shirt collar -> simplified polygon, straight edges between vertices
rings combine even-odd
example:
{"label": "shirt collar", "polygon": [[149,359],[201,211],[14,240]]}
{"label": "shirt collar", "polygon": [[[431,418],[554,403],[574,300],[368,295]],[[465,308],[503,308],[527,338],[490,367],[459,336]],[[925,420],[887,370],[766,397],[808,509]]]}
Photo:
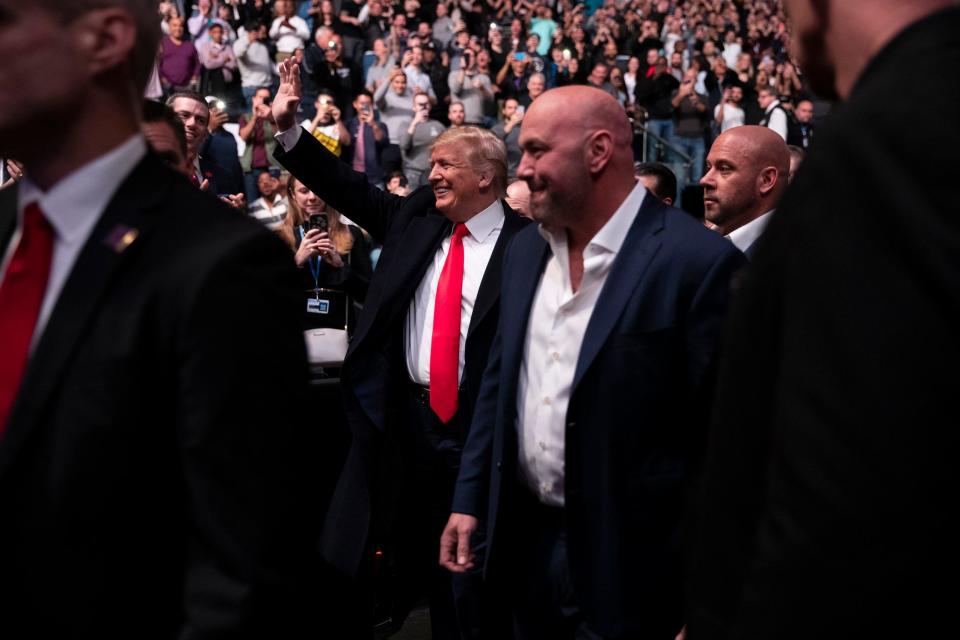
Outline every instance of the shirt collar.
{"label": "shirt collar", "polygon": [[[590,241],[585,249],[585,254],[594,247],[614,254],[618,253],[639,211],[647,192],[642,183],[638,180],[634,187],[610,218]],[[540,225],[538,231],[550,244],[556,254],[559,246],[566,247],[566,233],[564,229],[557,232],[551,231]]]}
{"label": "shirt collar", "polygon": [[137,134],[109,152],[76,170],[58,182],[49,191],[44,192],[25,175],[19,194],[18,211],[21,216],[24,208],[31,203],[37,203],[56,232],[59,240],[68,243],[85,238],[107,206],[119,186],[148,151],[143,135]]}
{"label": "shirt collar", "polygon": [[767,225],[774,210],[770,210],[744,225],[732,231],[726,236],[740,251],[744,252],[762,235]]}
{"label": "shirt collar", "polygon": [[502,201],[498,198],[486,208],[469,219],[465,223],[472,239],[478,243],[483,244],[491,235],[496,229],[501,227],[505,216]]}

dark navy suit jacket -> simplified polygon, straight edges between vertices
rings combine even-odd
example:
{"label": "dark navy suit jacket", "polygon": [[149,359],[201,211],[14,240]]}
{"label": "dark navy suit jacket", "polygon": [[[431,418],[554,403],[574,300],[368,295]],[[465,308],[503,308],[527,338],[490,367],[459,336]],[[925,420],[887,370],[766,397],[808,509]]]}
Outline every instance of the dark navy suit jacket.
{"label": "dark navy suit jacket", "polygon": [[[731,243],[701,226],[687,214],[646,196],[603,288],[587,328],[577,364],[567,415],[565,462],[565,516],[572,581],[586,620],[605,637],[671,637],[682,627],[682,529],[688,493],[705,444],[706,410],[731,275],[745,263],[742,255]],[[509,580],[509,547],[527,538],[516,527],[515,498],[520,491],[516,424],[518,407],[516,392],[533,299],[551,250],[536,228],[527,228],[516,236],[505,257],[500,321],[462,460],[453,510],[485,518],[489,540],[486,570],[490,583],[503,584]]]}

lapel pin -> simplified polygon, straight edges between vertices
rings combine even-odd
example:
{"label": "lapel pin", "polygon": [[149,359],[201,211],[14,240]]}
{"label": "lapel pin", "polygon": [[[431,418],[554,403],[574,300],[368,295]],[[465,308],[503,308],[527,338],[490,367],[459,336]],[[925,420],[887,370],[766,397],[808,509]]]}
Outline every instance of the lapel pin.
{"label": "lapel pin", "polygon": [[104,244],[115,251],[117,253],[121,253],[125,250],[135,241],[139,234],[139,230],[120,224],[118,224],[108,233],[104,240]]}

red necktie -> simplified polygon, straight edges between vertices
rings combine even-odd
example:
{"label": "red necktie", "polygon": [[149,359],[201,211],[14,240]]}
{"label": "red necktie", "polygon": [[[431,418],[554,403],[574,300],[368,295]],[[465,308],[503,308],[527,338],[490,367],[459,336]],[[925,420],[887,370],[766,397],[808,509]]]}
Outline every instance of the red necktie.
{"label": "red necktie", "polygon": [[448,253],[438,282],[435,303],[430,362],[430,406],[443,423],[449,422],[456,412],[458,404],[460,327],[461,323],[461,306],[464,260],[463,238],[469,231],[463,223],[455,224]]}
{"label": "red necktie", "polygon": [[0,285],[0,352],[3,356],[0,360],[0,436],[5,431],[9,413],[14,403],[29,356],[29,349],[46,288],[51,265],[53,242],[52,230],[37,203],[31,203],[24,210],[22,235]]}

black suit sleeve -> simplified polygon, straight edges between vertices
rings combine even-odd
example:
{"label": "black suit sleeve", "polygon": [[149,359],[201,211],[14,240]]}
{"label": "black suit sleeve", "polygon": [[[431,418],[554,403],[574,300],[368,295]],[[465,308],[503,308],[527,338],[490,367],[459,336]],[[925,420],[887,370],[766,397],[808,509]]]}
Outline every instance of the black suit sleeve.
{"label": "black suit sleeve", "polygon": [[404,198],[390,194],[370,185],[365,174],[354,170],[342,162],[311,135],[303,131],[295,147],[286,153],[278,143],[274,153],[275,158],[319,197],[362,227],[375,239],[382,244],[385,240],[392,215],[404,205]]}
{"label": "black suit sleeve", "polygon": [[299,322],[301,311],[296,277],[286,248],[273,237],[258,232],[234,243],[197,276],[199,283],[182,311],[177,352],[176,424],[189,530],[189,552],[185,575],[182,640],[229,637],[306,637],[313,586],[309,577],[319,531],[317,465],[318,446],[313,434],[323,427],[306,415],[307,371],[304,343]]}

